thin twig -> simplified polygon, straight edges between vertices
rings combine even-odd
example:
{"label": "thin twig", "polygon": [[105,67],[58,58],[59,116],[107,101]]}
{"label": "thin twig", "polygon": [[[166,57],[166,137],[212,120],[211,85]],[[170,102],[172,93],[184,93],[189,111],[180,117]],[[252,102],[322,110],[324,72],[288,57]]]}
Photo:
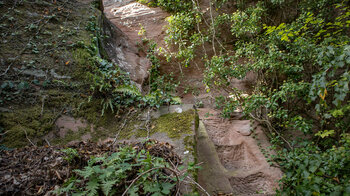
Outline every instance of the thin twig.
{"label": "thin twig", "polygon": [[289,142],[282,136],[281,135],[271,124],[268,120],[262,119],[260,119],[251,114],[250,113],[250,117],[252,117],[252,118],[260,123],[264,122],[268,127],[268,129],[271,133],[272,131],[274,132],[287,144],[290,150],[294,149],[293,148]]}
{"label": "thin twig", "polygon": [[50,146],[51,146],[49,141],[46,139],[45,140],[49,147]]}
{"label": "thin twig", "polygon": [[[217,41],[223,50],[227,51],[227,50],[223,45],[219,39],[215,36],[214,36],[216,41]],[[210,26],[212,25],[209,25],[209,24],[204,16],[202,16],[203,20],[209,29],[211,28],[215,28]],[[196,0],[198,4],[199,9],[200,8],[198,0]],[[209,3],[211,3],[210,1]]]}
{"label": "thin twig", "polygon": [[177,61],[181,74],[182,75],[183,75],[183,71],[181,66],[183,66],[178,62]]}
{"label": "thin twig", "polygon": [[[202,33],[200,29],[199,22],[196,22],[197,26],[197,29],[201,37],[202,41],[202,47],[205,54],[206,56],[207,54],[207,53],[206,49],[204,45],[204,39]],[[192,2],[195,7],[198,11],[200,14],[200,9],[199,4],[198,6],[194,0],[192,0]]]}
{"label": "thin twig", "polygon": [[0,136],[6,135],[9,131],[12,131],[10,130],[7,131],[3,133],[0,133]]}
{"label": "thin twig", "polygon": [[[189,183],[191,183],[195,185],[200,188],[200,190],[208,196],[210,196],[210,194],[198,183],[194,180],[188,176],[187,175],[187,179],[191,180],[190,181]],[[186,182],[188,181],[183,181]]]}
{"label": "thin twig", "polygon": [[194,63],[199,71],[201,71],[197,63],[195,61]]}
{"label": "thin twig", "polygon": [[[188,176],[185,178],[187,178],[191,181],[186,181],[184,180],[179,183],[183,182],[193,184],[197,186],[200,190],[208,196],[210,196],[210,194],[200,185],[194,180]],[[172,161],[168,159],[168,160],[175,169],[176,172],[177,170],[178,175],[183,175],[183,173],[174,165]],[[203,162],[196,164],[198,166],[202,164]]]}
{"label": "thin twig", "polygon": [[125,126],[128,119],[128,117],[132,110],[129,110],[128,114],[126,116],[124,121],[122,125],[119,129],[119,130],[115,136],[115,137],[111,145],[112,146],[116,143],[119,136],[121,132]]}
{"label": "thin twig", "polygon": [[147,114],[145,125],[145,126],[147,130],[147,139],[149,139],[150,133],[149,127],[149,123],[151,118],[150,113],[150,109],[149,107]]}
{"label": "thin twig", "polygon": [[45,94],[42,99],[42,104],[40,116],[41,118],[43,116],[44,106],[45,101],[46,97]]}
{"label": "thin twig", "polygon": [[26,131],[22,126],[22,129],[25,133],[26,138],[35,148],[36,146],[28,137],[28,136]]}
{"label": "thin twig", "polygon": [[[26,49],[26,47],[24,47],[18,54],[14,59],[13,57],[12,63],[10,63],[6,70],[0,75],[1,76],[2,76],[6,75],[10,68],[11,68],[15,61],[16,60],[20,57],[20,54],[21,56]],[[30,38],[28,42],[29,44],[32,38]]]}
{"label": "thin twig", "polygon": [[57,120],[62,114],[65,109],[65,105],[61,110],[56,116],[53,120],[51,124],[53,125],[53,123],[54,125]]}
{"label": "thin twig", "polygon": [[211,1],[209,1],[209,7],[211,20],[212,24],[211,23],[212,27],[212,31],[213,33],[212,40],[212,45],[215,57],[216,55],[215,43],[216,33],[214,25],[214,21],[213,17],[212,8]]}

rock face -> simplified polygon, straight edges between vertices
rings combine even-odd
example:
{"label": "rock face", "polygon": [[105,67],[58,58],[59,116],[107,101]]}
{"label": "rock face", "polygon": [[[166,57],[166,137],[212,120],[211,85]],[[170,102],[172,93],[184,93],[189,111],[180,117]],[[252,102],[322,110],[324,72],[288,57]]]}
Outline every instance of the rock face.
{"label": "rock face", "polygon": [[103,28],[103,32],[107,37],[106,43],[102,43],[109,57],[125,71],[129,72],[132,80],[137,83],[140,89],[148,76],[148,69],[150,68],[151,64],[144,53],[140,52],[138,48],[138,43],[141,43],[141,37],[138,33],[142,27],[145,31],[144,37],[145,35],[148,39],[152,39],[158,42],[163,39],[165,32],[162,27],[166,24],[165,18],[169,15],[159,8],[151,8],[131,0],[103,0],[102,2],[104,11]]}

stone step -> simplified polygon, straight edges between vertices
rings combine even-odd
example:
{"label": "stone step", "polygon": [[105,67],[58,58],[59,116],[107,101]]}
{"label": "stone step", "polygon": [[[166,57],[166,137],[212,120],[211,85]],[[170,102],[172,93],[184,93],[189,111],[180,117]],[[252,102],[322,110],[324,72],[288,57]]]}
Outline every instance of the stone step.
{"label": "stone step", "polygon": [[263,140],[261,147],[267,148],[269,146],[267,138],[261,137],[264,135],[261,128],[256,123],[252,123],[248,120],[239,120],[225,119],[221,118],[219,111],[207,108],[200,108],[198,112],[196,127],[197,151],[198,162],[203,162],[203,168],[198,175],[198,181],[210,194],[225,193],[232,193],[235,195],[253,195],[256,193],[262,193],[266,195],[274,193],[274,189],[278,187],[277,180],[281,177],[282,173],[279,169],[270,167],[260,150],[256,140],[251,135],[251,127],[255,127],[255,135],[258,139]]}

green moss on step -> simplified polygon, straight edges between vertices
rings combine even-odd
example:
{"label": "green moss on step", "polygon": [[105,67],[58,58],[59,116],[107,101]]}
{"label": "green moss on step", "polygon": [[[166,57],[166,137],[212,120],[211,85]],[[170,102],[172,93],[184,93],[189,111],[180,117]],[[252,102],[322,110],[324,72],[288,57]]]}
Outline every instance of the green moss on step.
{"label": "green moss on step", "polygon": [[102,107],[100,103],[102,101],[97,99],[93,100],[89,103],[87,99],[84,99],[84,101],[80,103],[76,110],[74,114],[75,117],[82,117],[88,121],[88,122],[93,124],[97,127],[103,127],[107,125],[107,124],[115,119],[114,115],[109,112],[106,112],[104,116],[101,116]]}
{"label": "green moss on step", "polygon": [[[181,113],[171,113],[160,116],[159,118],[154,120],[151,125],[150,134],[151,135],[158,132],[162,132],[167,133],[168,137],[171,138],[177,139],[181,138],[182,135],[187,134],[191,134],[193,133],[192,128],[192,124],[194,120],[194,114],[193,110],[191,110]],[[145,130],[138,130],[136,134],[136,137],[146,137],[147,135],[147,131]]]}
{"label": "green moss on step", "polygon": [[[73,51],[73,58],[77,66],[76,67],[74,74],[73,74],[76,79],[81,79],[83,80],[88,78],[87,74],[86,69],[91,68],[95,62],[94,61],[88,49],[84,48],[78,48]],[[87,40],[82,42],[85,45],[89,45]],[[90,37],[89,39],[91,39]]]}

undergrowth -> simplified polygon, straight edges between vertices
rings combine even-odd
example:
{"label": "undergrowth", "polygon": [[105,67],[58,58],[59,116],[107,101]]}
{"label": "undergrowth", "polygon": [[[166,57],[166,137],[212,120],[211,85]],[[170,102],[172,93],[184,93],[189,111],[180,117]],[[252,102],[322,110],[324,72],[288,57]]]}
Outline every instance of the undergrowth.
{"label": "undergrowth", "polygon": [[[65,193],[65,194],[82,195],[125,195],[125,194],[134,196],[139,195],[152,195],[156,196],[169,195],[175,195],[179,187],[179,182],[183,180],[198,167],[190,164],[185,170],[181,171],[174,167],[167,161],[163,158],[154,156],[144,149],[138,150],[130,146],[127,146],[118,148],[118,151],[110,155],[106,155],[99,157],[91,157],[88,161],[87,166],[81,169],[74,170],[74,173],[71,178],[66,180],[65,184],[60,188],[55,190],[54,193],[59,195]],[[78,156],[77,152],[73,149],[65,149],[66,159],[70,161],[70,165],[75,163],[71,162]],[[148,147],[153,143],[147,143]]]}
{"label": "undergrowth", "polygon": [[188,10],[188,9],[192,7],[192,2],[189,0],[136,0],[139,2],[147,5],[153,7],[157,6],[161,7],[167,11],[173,13],[180,12],[184,12]]}

